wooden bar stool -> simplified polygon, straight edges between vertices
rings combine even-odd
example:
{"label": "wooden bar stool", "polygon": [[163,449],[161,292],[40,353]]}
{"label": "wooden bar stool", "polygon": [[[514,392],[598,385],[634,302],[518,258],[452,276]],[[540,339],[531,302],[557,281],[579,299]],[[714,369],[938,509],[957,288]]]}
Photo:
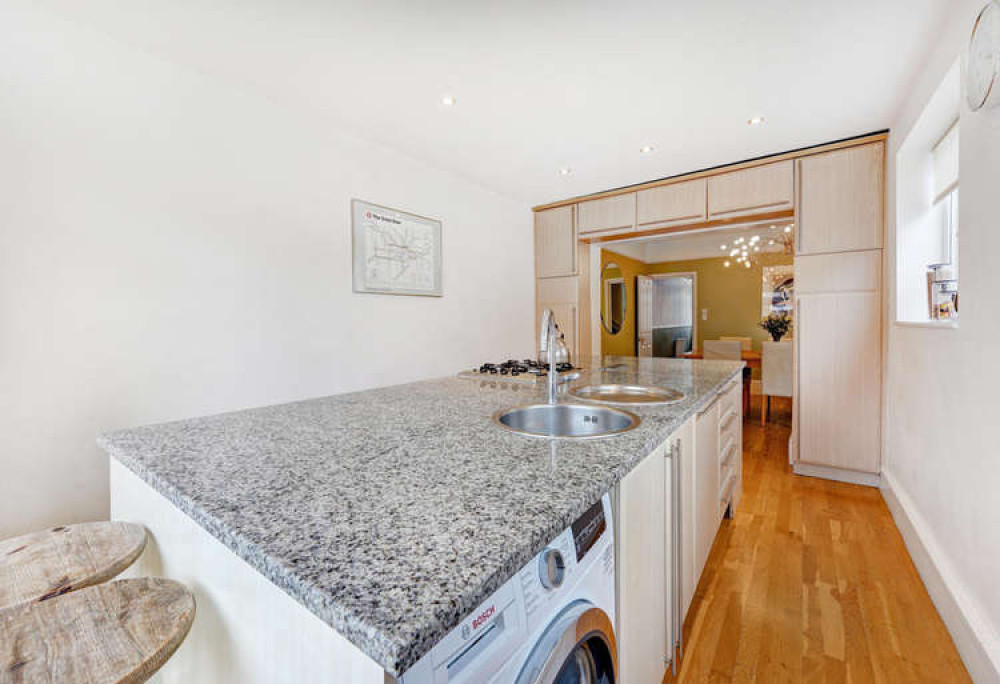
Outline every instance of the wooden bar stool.
{"label": "wooden bar stool", "polygon": [[90,587],[41,603],[25,603],[0,611],[0,683],[15,682],[19,684],[139,684],[146,681],[169,659],[184,640],[193,622],[195,611],[195,598],[183,585],[171,580],[154,578],[120,580]]}
{"label": "wooden bar stool", "polygon": [[146,543],[146,529],[140,525],[122,522],[105,521],[57,527],[45,531],[0,541],[0,610],[26,602],[41,602],[89,586],[106,582],[130,566],[142,552]]}

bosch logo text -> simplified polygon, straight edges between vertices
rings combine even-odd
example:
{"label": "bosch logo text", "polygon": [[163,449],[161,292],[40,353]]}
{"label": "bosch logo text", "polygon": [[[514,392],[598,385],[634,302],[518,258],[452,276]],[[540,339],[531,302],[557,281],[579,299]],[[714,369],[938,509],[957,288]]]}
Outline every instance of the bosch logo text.
{"label": "bosch logo text", "polygon": [[473,619],[472,625],[473,629],[477,629],[491,617],[492,617],[495,612],[495,605],[492,605],[487,609],[480,615]]}

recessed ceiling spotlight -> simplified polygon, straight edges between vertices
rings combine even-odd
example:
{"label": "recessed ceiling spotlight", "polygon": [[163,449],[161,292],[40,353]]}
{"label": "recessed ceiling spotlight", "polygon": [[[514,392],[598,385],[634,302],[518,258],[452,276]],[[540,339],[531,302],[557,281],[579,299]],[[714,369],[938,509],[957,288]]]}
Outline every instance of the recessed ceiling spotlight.
{"label": "recessed ceiling spotlight", "polygon": [[651,145],[644,145],[639,150],[641,154],[649,154],[653,152],[655,148]]}
{"label": "recessed ceiling spotlight", "polygon": [[749,126],[759,126],[763,124],[765,120],[762,116],[755,116],[751,118],[747,121]]}
{"label": "recessed ceiling spotlight", "polygon": [[443,96],[441,99],[441,104],[447,107],[451,107],[456,105],[457,99],[453,96]]}
{"label": "recessed ceiling spotlight", "polygon": [[571,175],[572,171],[573,170],[569,167],[563,167],[559,169],[558,173],[562,176],[566,176]]}
{"label": "recessed ceiling spotlight", "polygon": [[790,233],[792,229],[792,226],[789,225],[784,228],[784,232],[786,233]]}

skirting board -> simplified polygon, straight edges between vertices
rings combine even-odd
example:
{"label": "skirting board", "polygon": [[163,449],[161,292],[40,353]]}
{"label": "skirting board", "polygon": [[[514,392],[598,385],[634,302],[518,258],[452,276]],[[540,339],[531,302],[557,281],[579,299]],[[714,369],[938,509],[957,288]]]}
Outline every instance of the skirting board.
{"label": "skirting board", "polygon": [[793,472],[797,475],[808,476],[873,487],[878,487],[880,483],[880,476],[876,474],[798,462],[793,464]]}
{"label": "skirting board", "polygon": [[896,485],[891,473],[883,472],[881,491],[909,553],[938,611],[941,616],[972,679],[978,684],[1000,684],[1000,643],[987,622],[980,617],[980,612],[957,578],[952,568],[907,494]]}

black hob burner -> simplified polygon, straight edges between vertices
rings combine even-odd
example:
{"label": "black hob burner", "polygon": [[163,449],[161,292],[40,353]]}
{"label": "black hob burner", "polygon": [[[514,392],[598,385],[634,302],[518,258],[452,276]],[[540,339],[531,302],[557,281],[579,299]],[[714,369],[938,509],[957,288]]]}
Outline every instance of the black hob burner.
{"label": "black hob burner", "polygon": [[[524,374],[528,374],[544,378],[548,373],[548,364],[543,364],[531,359],[517,360],[512,359],[501,363],[485,363],[472,371],[481,374],[508,376],[514,377]],[[557,371],[561,373],[573,370],[574,366],[570,363],[562,362],[557,365]]]}

